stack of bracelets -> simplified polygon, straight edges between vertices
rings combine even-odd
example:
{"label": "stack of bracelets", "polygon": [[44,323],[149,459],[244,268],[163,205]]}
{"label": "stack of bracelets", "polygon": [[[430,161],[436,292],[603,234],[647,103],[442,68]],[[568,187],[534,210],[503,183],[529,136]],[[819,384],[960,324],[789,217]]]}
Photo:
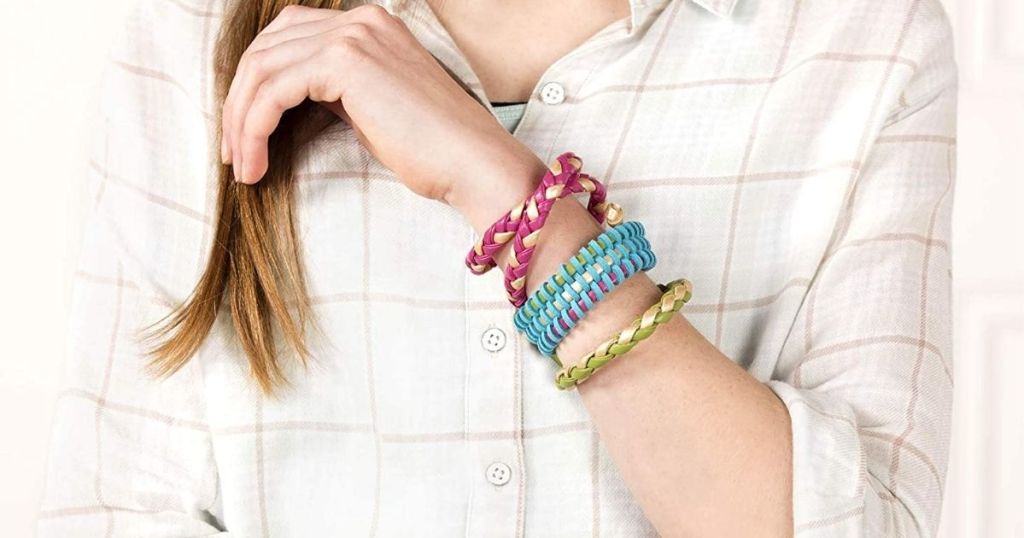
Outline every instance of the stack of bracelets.
{"label": "stack of bracelets", "polygon": [[[483,274],[495,266],[494,256],[508,244],[512,244],[512,254],[504,272],[506,292],[510,301],[516,308],[514,324],[541,353],[553,359],[559,367],[555,382],[558,389],[570,389],[589,378],[597,369],[629,351],[670,319],[691,297],[692,285],[683,278],[659,286],[663,294],[659,300],[618,334],[604,341],[575,364],[564,365],[554,352],[568,334],[598,302],[632,275],[653,268],[657,262],[641,223],[634,221],[623,222],[622,208],[606,200],[606,189],[600,181],[582,172],[582,162],[574,153],[568,152],[559,156],[551,165],[532,195],[489,227],[467,256],[466,264],[474,274]],[[567,196],[584,193],[588,195],[587,209],[599,225],[606,222],[610,227],[588,243],[530,296],[526,298],[526,273],[541,231],[554,204]]]}

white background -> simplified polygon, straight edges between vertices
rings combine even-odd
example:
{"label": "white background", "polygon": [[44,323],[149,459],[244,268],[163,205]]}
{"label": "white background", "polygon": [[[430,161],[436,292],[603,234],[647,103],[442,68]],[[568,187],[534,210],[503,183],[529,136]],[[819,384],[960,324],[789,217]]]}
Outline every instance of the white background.
{"label": "white background", "polygon": [[[0,425],[0,536],[30,536],[40,493],[52,413],[62,367],[69,290],[79,238],[78,223],[83,213],[79,198],[85,173],[89,117],[106,48],[131,0],[73,1],[0,0],[0,176],[4,185],[0,200]],[[956,398],[953,447],[944,514],[944,536],[1024,536],[1024,460],[1024,349],[1024,0],[945,0],[954,22],[962,78],[961,89],[958,180],[954,216],[954,258]]]}
{"label": "white background", "polygon": [[84,183],[89,135],[86,129],[93,106],[95,91],[107,46],[131,0],[0,0],[0,186],[0,392],[0,536],[14,538],[33,536],[34,516],[40,495],[51,421],[63,363],[69,290],[79,238],[76,227],[83,213],[78,197]]}

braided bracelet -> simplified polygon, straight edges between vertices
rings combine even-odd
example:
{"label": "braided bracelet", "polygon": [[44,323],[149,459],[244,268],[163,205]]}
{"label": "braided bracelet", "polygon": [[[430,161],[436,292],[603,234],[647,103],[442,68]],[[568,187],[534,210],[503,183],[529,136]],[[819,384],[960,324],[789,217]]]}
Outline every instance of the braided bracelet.
{"label": "braided bracelet", "polygon": [[578,172],[583,162],[572,153],[566,153],[558,157],[551,167],[555,178],[564,177],[562,173],[566,167],[573,167],[577,173],[568,175],[567,183],[547,185],[544,181],[528,201],[512,242],[513,251],[504,273],[506,290],[511,303],[518,308],[526,301],[525,279],[529,263],[532,258],[540,233],[555,202],[571,194],[586,192],[590,195],[588,210],[599,224],[604,221],[610,205],[605,202],[606,190],[602,183],[589,175]]}
{"label": "braided bracelet", "polygon": [[624,281],[636,273],[654,267],[656,258],[643,234],[643,226],[637,222],[626,222],[603,233],[581,249],[579,253],[547,280],[515,314],[514,323],[544,355],[551,356],[557,346],[594,305]]}
{"label": "braided bracelet", "polygon": [[[559,156],[546,171],[533,195],[514,207],[488,228],[467,255],[465,262],[470,271],[476,274],[484,274],[495,266],[494,256],[515,236],[527,207],[539,192],[543,192],[556,185],[578,185],[582,161],[570,151]],[[604,203],[603,195],[597,198],[592,198],[588,208],[599,224],[606,216],[611,222],[614,206]],[[572,192],[582,192],[577,190]]]}
{"label": "braided bracelet", "polygon": [[[524,200],[513,208],[488,228],[467,255],[465,263],[474,274],[484,274],[495,266],[494,257],[514,236],[519,225],[528,200]],[[577,161],[571,163],[575,166],[562,166],[558,160],[547,170],[541,181],[541,185],[550,184],[564,184],[570,181],[571,175],[578,174],[581,163]]]}
{"label": "braided bracelet", "polygon": [[[692,296],[692,285],[687,279],[679,279],[659,287],[664,293],[657,303],[653,305],[616,336],[610,338],[602,343],[592,352],[581,359],[577,364],[564,367],[557,373],[555,381],[557,387],[563,390],[572,388],[586,380],[598,369],[617,357],[625,354],[631,350],[640,342],[650,337],[659,326],[669,321]],[[561,363],[555,356],[556,362]]]}

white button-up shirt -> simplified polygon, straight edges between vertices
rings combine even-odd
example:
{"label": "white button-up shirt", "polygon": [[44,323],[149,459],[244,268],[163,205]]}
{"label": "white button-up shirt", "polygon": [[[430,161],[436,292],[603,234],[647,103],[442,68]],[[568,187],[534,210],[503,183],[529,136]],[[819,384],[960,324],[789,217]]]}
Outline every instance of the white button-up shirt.
{"label": "white button-up shirt", "polygon": [[[462,264],[475,232],[453,209],[411,194],[340,123],[317,140],[299,162],[296,201],[304,260],[320,329],[307,337],[315,358],[307,371],[286,359],[291,385],[272,399],[261,398],[225,315],[187,368],[162,382],[148,377],[136,332],[180,303],[195,285],[210,248],[218,160],[211,59],[224,0],[153,0],[137,3],[108,70],[89,176],[91,214],[77,276],[66,388],[60,395],[48,482],[38,522],[41,536],[414,536],[655,536],[575,393],[554,388],[555,367],[516,332],[498,271],[475,277]],[[796,0],[632,0],[630,16],[611,24],[553,64],[541,77],[514,134],[547,162],[568,149],[581,155],[585,170],[609,184],[609,197],[645,226],[660,263],[649,273],[658,282],[686,276],[696,289],[683,314],[720,350],[774,390],[792,414],[795,525],[799,535],[932,535],[937,528],[950,427],[950,214],[956,145],[954,119],[956,80],[948,22],[937,0],[811,2]],[[431,51],[487,103],[476,75],[424,0],[384,2]]]}

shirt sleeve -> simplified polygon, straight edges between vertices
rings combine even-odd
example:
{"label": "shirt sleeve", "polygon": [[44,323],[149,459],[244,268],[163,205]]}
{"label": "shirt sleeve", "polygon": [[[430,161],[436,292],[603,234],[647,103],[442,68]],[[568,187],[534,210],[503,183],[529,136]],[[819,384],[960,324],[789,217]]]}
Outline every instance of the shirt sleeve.
{"label": "shirt sleeve", "polygon": [[[938,2],[922,1],[907,31],[903,54],[917,62],[912,74],[898,84],[889,85],[878,99],[894,104],[874,135],[836,224],[836,230],[798,314],[775,375],[768,385],[788,407],[792,424],[795,532],[799,536],[934,536],[938,529],[949,442],[952,397],[950,220],[955,166],[956,71],[948,21]],[[896,81],[900,75],[894,70],[889,76]]]}
{"label": "shirt sleeve", "polygon": [[41,537],[93,536],[178,537],[221,535],[211,511],[218,504],[217,478],[201,391],[201,373],[192,365],[167,380],[151,378],[145,367],[146,360],[137,338],[138,330],[162,307],[131,272],[114,245],[111,226],[97,215],[89,226],[73,288],[68,359],[55,413],[44,493],[37,519],[37,534]]}
{"label": "shirt sleeve", "polygon": [[[187,295],[201,266],[194,253],[203,252],[202,206],[210,152],[200,109],[198,58],[205,56],[200,37],[214,34],[207,20],[171,2],[140,2],[130,9],[123,34],[117,38],[101,83],[90,162],[85,167],[85,203],[90,206],[73,283],[64,377],[56,405],[45,483],[36,523],[38,537],[170,537],[227,536],[218,520],[221,503],[200,365],[196,359],[167,380],[151,376],[141,330],[164,316]],[[180,43],[181,47],[157,47],[157,43]],[[196,42],[195,51],[185,46]]]}

